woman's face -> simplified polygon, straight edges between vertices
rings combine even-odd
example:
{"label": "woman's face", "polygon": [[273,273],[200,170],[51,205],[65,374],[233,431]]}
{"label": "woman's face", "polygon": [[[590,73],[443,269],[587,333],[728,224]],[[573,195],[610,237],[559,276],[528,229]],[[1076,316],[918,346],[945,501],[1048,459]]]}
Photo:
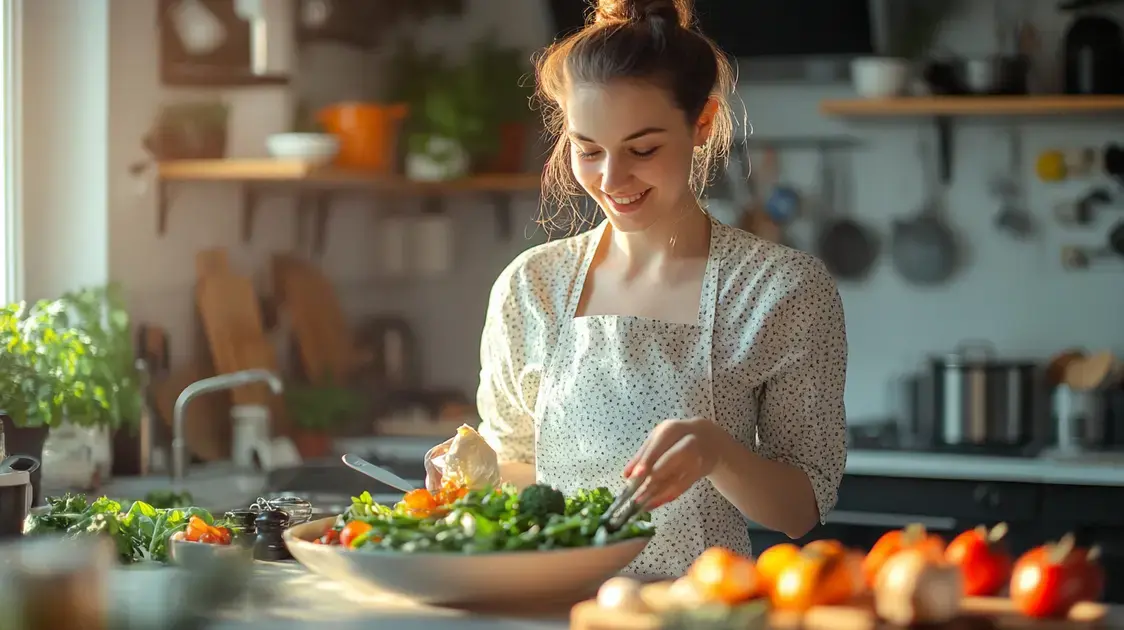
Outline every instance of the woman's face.
{"label": "woman's face", "polygon": [[689,184],[694,147],[704,145],[709,129],[709,124],[688,124],[683,111],[676,106],[665,89],[655,84],[636,81],[618,81],[607,84],[579,84],[571,86],[564,101],[568,135],[571,145],[571,165],[576,178],[587,193],[598,202],[614,228],[623,232],[641,231],[663,220],[674,220],[695,203]]}

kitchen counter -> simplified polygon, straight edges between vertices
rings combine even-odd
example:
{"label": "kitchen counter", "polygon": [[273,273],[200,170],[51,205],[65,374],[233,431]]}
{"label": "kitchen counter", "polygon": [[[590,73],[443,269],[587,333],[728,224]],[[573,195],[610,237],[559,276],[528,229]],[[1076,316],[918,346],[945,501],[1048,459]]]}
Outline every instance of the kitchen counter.
{"label": "kitchen counter", "polygon": [[475,628],[557,630],[568,628],[569,603],[530,611],[500,613],[484,610],[469,611],[421,605],[391,594],[359,593],[347,586],[312,574],[296,562],[256,562],[253,579],[243,603],[232,609],[218,613],[209,630],[251,630],[256,628],[283,630],[329,625],[335,629],[369,630],[382,627],[403,630],[462,630]]}
{"label": "kitchen counter", "polygon": [[1124,453],[1089,453],[1076,456],[1049,454],[1033,458],[877,450],[851,449],[848,454],[846,474],[914,478],[996,481],[1075,485],[1124,486]]}
{"label": "kitchen counter", "polygon": [[[507,613],[455,610],[419,605],[391,595],[359,594],[347,587],[315,576],[296,563],[270,563],[258,562],[247,600],[237,608],[217,614],[209,630],[293,630],[330,625],[336,630],[370,630],[374,628],[394,628],[398,630],[465,630],[478,628],[498,629],[561,630],[569,628],[569,604],[532,612]],[[1105,628],[1124,628],[1124,606],[1111,606]]]}

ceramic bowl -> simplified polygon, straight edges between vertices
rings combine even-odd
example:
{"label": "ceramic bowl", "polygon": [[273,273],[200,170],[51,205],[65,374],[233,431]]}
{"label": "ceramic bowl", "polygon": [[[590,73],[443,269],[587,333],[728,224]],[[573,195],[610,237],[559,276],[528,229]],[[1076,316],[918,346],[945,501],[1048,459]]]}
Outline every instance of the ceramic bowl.
{"label": "ceramic bowl", "polygon": [[649,538],[631,539],[603,546],[541,551],[498,552],[469,554],[442,552],[405,553],[388,551],[354,551],[335,545],[322,545],[311,542],[325,532],[336,520],[332,517],[309,522],[286,530],[283,537],[292,556],[313,573],[360,588],[397,594],[422,603],[442,605],[469,605],[508,604],[533,598],[553,600],[570,599],[577,600],[593,593],[605,580],[619,572],[639,555]]}

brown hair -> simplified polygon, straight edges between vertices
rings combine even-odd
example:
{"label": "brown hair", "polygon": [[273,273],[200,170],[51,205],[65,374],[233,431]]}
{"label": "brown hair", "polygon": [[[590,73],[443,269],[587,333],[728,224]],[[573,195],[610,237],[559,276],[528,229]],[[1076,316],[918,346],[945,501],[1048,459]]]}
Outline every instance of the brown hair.
{"label": "brown hair", "polygon": [[718,103],[707,145],[695,149],[690,185],[696,196],[700,196],[715,169],[728,155],[733,133],[733,121],[726,95],[734,90],[734,72],[725,55],[714,42],[694,28],[693,0],[594,0],[585,28],[549,46],[536,61],[538,98],[542,107],[547,131],[555,135],[556,141],[543,174],[543,207],[574,208],[574,198],[583,193],[570,168],[570,142],[567,136],[561,102],[568,81],[599,84],[621,79],[653,81],[665,88],[684,114],[687,124],[694,126],[710,98]]}

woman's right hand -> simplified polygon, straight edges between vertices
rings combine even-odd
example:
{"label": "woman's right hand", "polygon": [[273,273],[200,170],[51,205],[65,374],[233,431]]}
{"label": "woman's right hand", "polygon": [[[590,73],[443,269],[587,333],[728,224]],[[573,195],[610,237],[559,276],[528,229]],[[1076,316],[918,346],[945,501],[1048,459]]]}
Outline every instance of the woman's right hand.
{"label": "woman's right hand", "polygon": [[442,480],[443,460],[453,441],[452,437],[444,442],[433,447],[424,455],[424,464],[426,472],[425,486],[431,493],[435,493],[441,488]]}

